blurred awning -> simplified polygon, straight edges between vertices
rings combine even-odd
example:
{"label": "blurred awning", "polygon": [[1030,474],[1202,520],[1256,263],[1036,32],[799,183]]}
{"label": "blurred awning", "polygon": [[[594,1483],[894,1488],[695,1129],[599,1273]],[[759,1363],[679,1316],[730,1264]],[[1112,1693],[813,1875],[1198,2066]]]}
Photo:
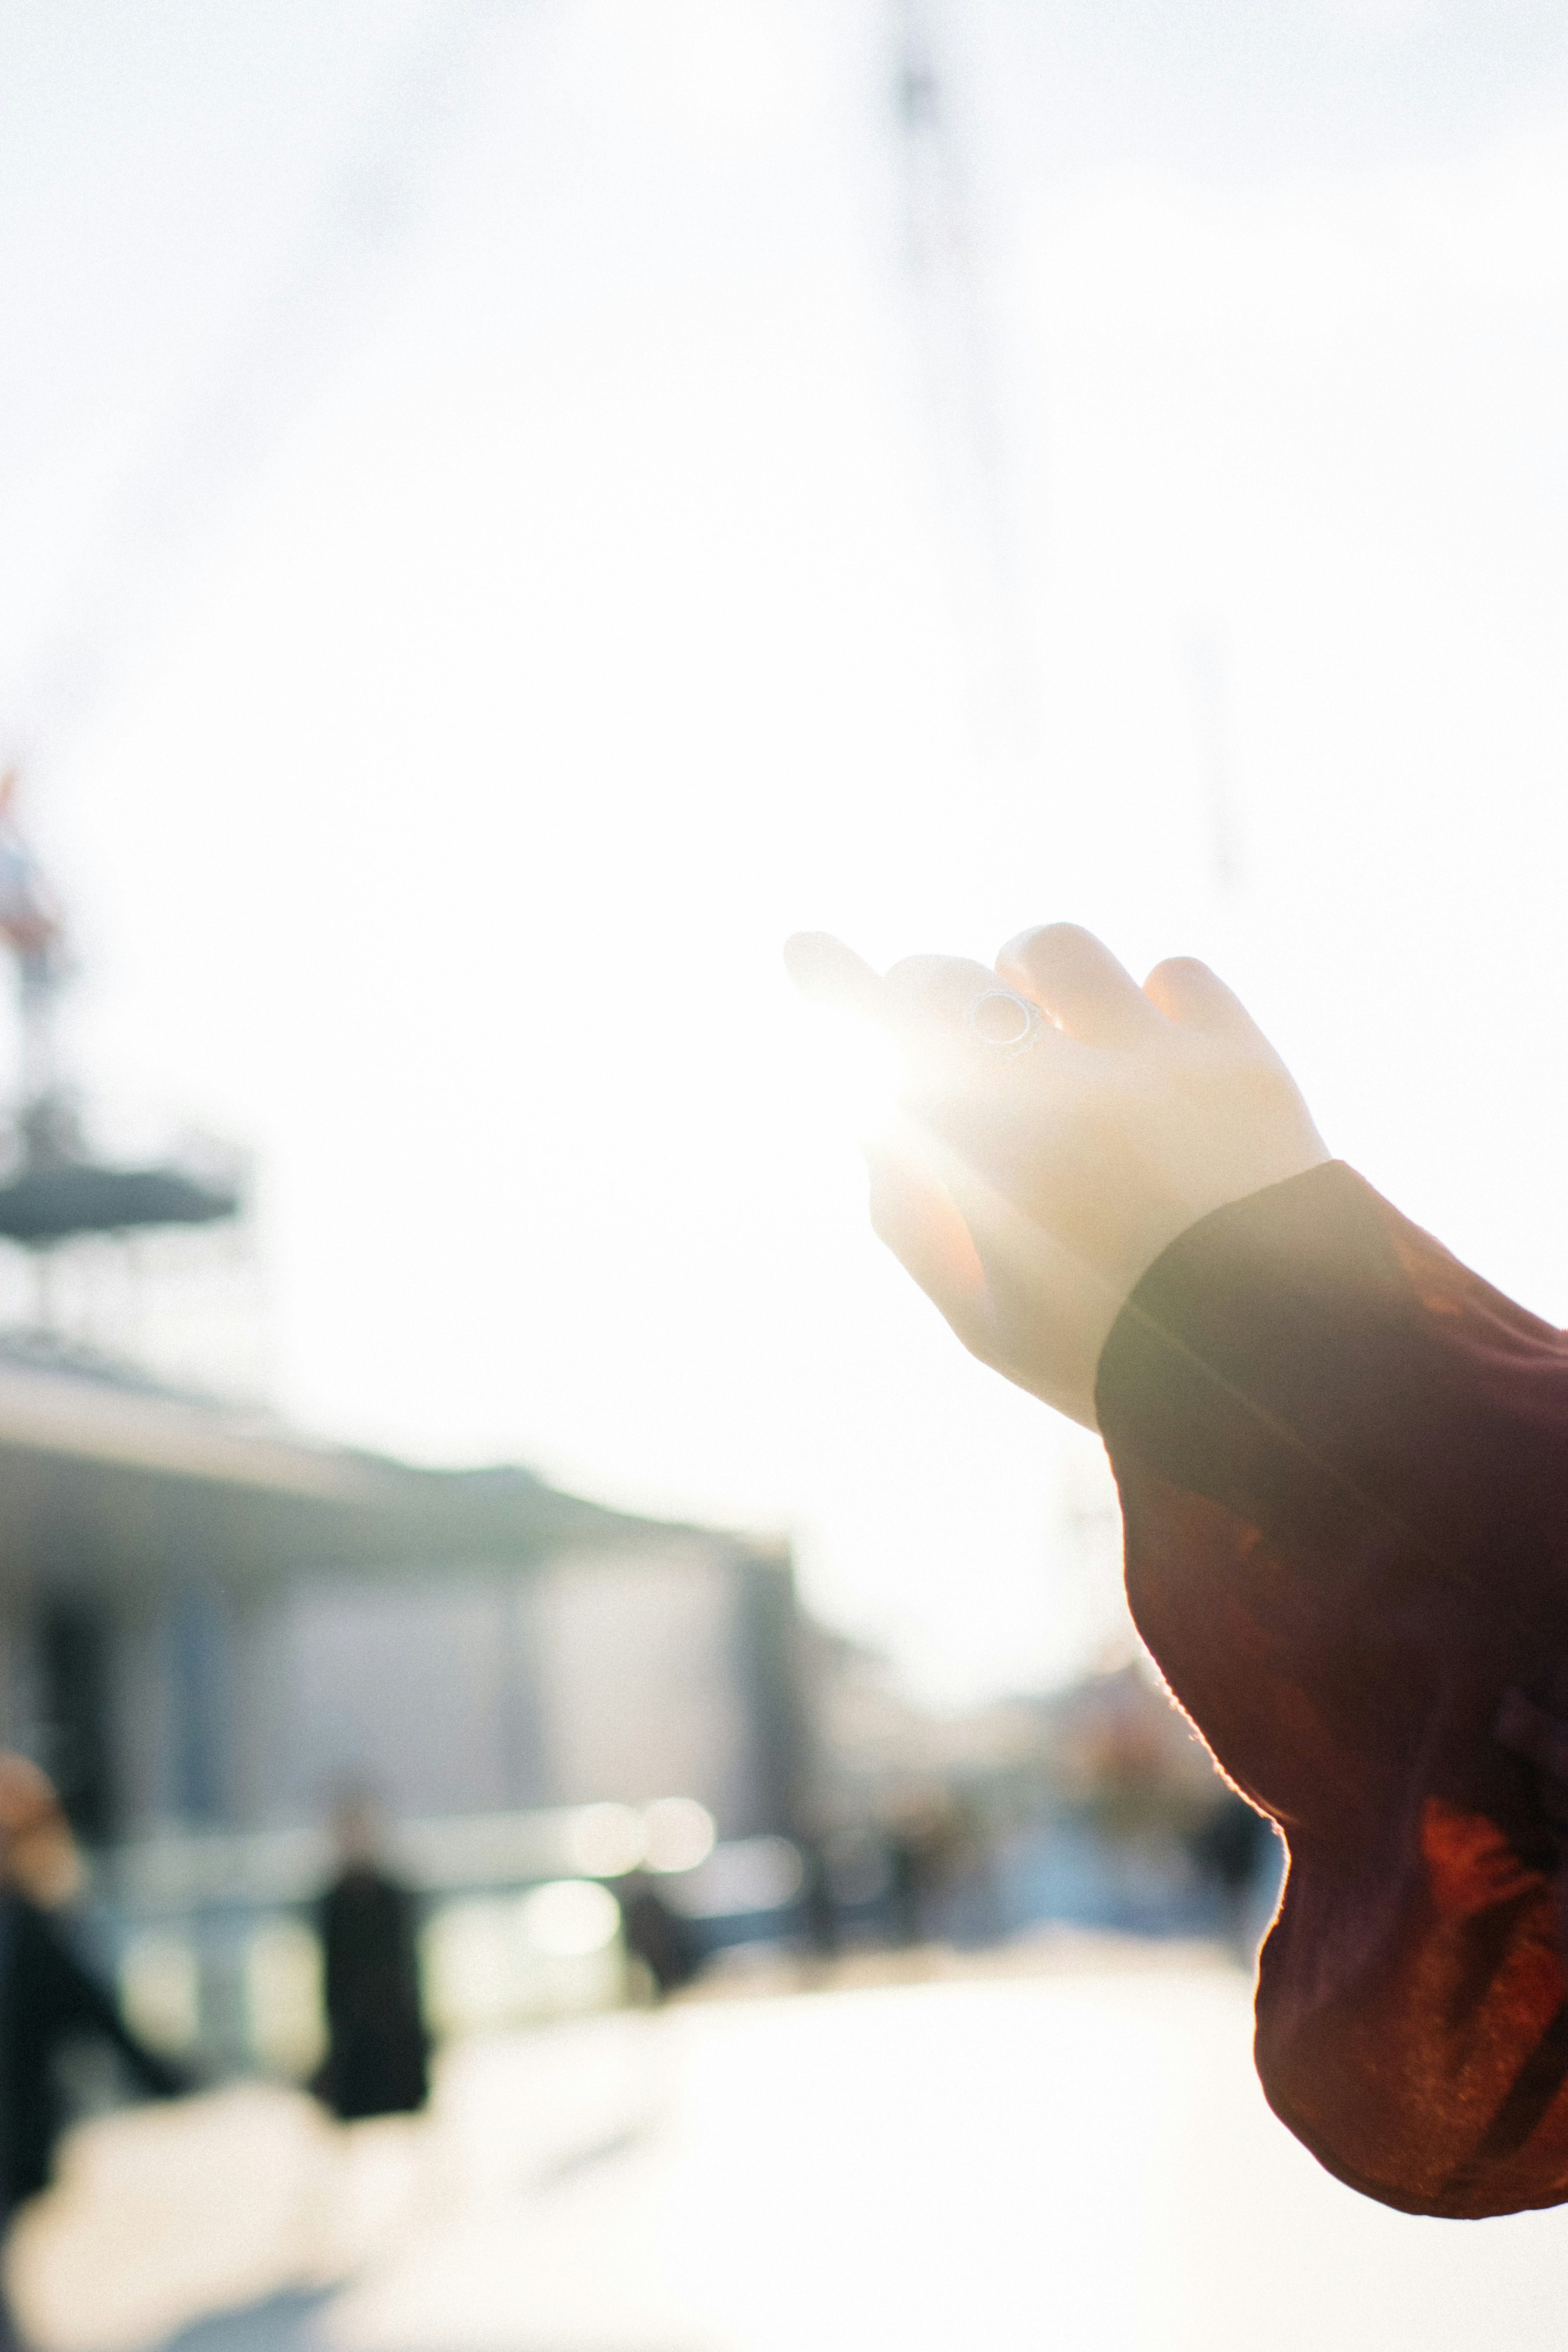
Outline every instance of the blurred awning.
{"label": "blurred awning", "polygon": [[92,1588],[203,1577],[250,1581],[309,1570],[467,1562],[524,1565],[584,1545],[598,1548],[651,1532],[654,1525],[555,1490],[521,1467],[438,1471],[312,1441],[270,1417],[66,1369],[0,1363],[0,1586],[43,1584]]}
{"label": "blurred awning", "polygon": [[123,1233],[156,1226],[205,1224],[235,1216],[240,1198],[233,1187],[217,1188],[175,1168],[126,1169],[70,1160],[59,1165],[28,1168],[0,1188],[0,1235],[35,1246],[89,1233]]}

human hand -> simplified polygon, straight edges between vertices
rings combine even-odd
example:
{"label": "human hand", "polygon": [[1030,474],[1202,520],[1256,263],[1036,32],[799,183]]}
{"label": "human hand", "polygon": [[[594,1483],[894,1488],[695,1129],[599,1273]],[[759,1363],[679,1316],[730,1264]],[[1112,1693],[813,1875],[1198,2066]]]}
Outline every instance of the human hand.
{"label": "human hand", "polygon": [[797,986],[875,1018],[899,1045],[908,1084],[893,1129],[868,1145],[872,1224],[974,1355],[1026,1390],[1092,1429],[1099,1357],[1119,1312],[1143,1273],[1175,1237],[1205,1214],[1329,1159],[1291,1076],[1232,992],[1202,962],[1180,958],[1157,965],[1142,989],[1099,940],[1077,926],[1058,923],[1021,933],[998,953],[994,971],[962,958],[910,958],[881,979],[828,934],[796,934],[784,951]]}

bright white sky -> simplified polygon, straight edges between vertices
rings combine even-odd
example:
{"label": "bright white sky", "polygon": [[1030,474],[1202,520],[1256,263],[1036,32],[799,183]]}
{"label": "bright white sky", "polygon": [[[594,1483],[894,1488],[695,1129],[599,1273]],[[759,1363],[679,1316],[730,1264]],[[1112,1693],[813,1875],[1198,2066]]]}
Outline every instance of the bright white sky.
{"label": "bright white sky", "polygon": [[[953,135],[921,164],[916,210],[968,227],[973,267],[910,267],[905,161],[890,102],[891,0],[290,0],[102,11],[86,0],[13,0],[0,32],[0,391],[8,416],[0,685],[29,766],[29,817],[72,904],[87,963],[71,1035],[88,1079],[237,1135],[258,1153],[279,1399],[323,1431],[438,1460],[518,1458],[612,1500],[795,1531],[810,1599],[955,1696],[1068,1671],[1108,1622],[1097,1449],[969,1363],[865,1232],[845,1051],[783,980],[783,935],[826,926],[881,961],[926,947],[986,954],[1026,919],[1087,919],[1134,965],[1195,950],[1234,979],[1299,1072],[1330,1142],[1490,1276],[1568,1321],[1562,1191],[1568,742],[1568,24],[1528,0],[1188,0],[1162,9],[981,0],[931,10]],[[1215,772],[1226,775],[1238,878],[1217,878]]]}

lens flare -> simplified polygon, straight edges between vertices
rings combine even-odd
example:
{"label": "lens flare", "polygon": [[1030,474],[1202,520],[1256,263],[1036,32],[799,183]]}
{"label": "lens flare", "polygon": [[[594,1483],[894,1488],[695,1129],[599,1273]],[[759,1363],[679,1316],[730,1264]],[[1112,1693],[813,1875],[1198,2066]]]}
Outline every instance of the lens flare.
{"label": "lens flare", "polygon": [[816,1087],[832,1124],[868,1141],[886,1134],[894,1123],[905,1076],[898,1051],[884,1031],[859,1013],[829,1005],[811,1009]]}

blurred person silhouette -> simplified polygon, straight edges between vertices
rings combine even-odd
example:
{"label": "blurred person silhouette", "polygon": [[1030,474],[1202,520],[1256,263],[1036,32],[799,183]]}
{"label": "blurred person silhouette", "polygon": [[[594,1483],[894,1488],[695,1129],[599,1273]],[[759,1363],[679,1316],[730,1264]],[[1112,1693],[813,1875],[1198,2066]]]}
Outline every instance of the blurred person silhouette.
{"label": "blurred person silhouette", "polygon": [[902,1790],[884,1807],[884,1841],[889,1876],[887,1904],[890,1938],[900,1948],[915,1948],[928,1939],[933,1932],[933,1906],[960,1866],[964,1828],[959,1808],[948,1791],[934,1787]]}
{"label": "blurred person silhouette", "polygon": [[52,1784],[38,1768],[21,1755],[0,1751],[0,2227],[19,2204],[47,2185],[57,2142],[69,2116],[61,2064],[69,2048],[86,2040],[105,2043],[117,2053],[132,2080],[153,2096],[172,2097],[191,2087],[184,2074],[142,2044],[125,2025],[114,1999],[78,1958],[59,1913],[80,1889],[83,1874],[74,1840]]}
{"label": "blurred person silhouette", "polygon": [[621,1908],[623,1934],[628,1953],[645,1968],[656,1999],[662,1999],[692,1980],[697,1972],[700,1957],[693,1929],[689,1921],[666,1900],[650,1873],[637,1869],[620,1880],[616,1891]]}
{"label": "blurred person silhouette", "polygon": [[810,1952],[821,1961],[836,1958],[842,1946],[842,1929],[833,1865],[832,1841],[826,1833],[815,1831],[796,1836],[804,1871],[801,1902],[802,1921]]}
{"label": "blurred person silhouette", "polygon": [[1188,1847],[1199,1872],[1218,1895],[1227,1939],[1247,1958],[1248,1919],[1254,1916],[1253,1897],[1274,1863],[1275,1839],[1268,1820],[1233,1790],[1224,1790],[1188,1835]]}
{"label": "blurred person silhouette", "polygon": [[312,2085],[318,2097],[343,2121],[419,2111],[427,2101],[429,2040],[423,2011],[417,1943],[418,1908],[416,1895],[384,1866],[384,1824],[381,1808],[370,1790],[344,1790],[333,1809],[332,1826],[341,1867],[320,1905],[319,1926],[324,1958],[324,1994],[329,2036],[327,2054]]}
{"label": "blurred person silhouette", "polygon": [[1475,2219],[1568,2200],[1568,1338],[1494,1290],[1328,1151],[1288,1070],[1235,995],[1200,961],[1173,958],[1139,984],[1092,933],[1061,922],[1017,934],[988,966],[957,957],[914,957],[880,977],[836,940],[805,933],[785,950],[796,983],[879,1023],[901,1054],[907,1087],[896,1119],[867,1145],[873,1226],[977,1358],[1103,1438],[1121,1495],[1129,1606],[1166,1683],[1243,1800],[1279,1825],[1289,1852],[1285,1890],[1258,1963],[1255,2057],[1274,2111],[1331,2173],[1363,2193],[1413,2213]]}
{"label": "blurred person silhouette", "polygon": [[66,940],[61,907],[30,846],[18,827],[16,807],[21,774],[13,763],[0,777],[0,932],[19,957],[24,1000],[36,1001],[60,974],[66,957]]}

